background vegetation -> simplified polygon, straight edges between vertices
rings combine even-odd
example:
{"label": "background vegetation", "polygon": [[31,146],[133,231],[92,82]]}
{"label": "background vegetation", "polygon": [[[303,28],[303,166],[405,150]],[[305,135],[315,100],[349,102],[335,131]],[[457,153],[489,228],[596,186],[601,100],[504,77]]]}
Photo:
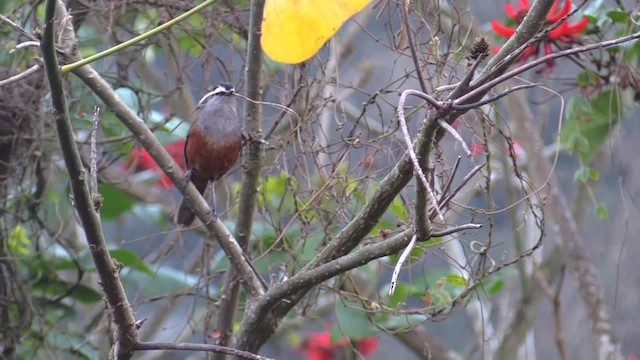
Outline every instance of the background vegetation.
{"label": "background vegetation", "polygon": [[[422,359],[631,359],[640,352],[637,309],[639,279],[632,262],[638,255],[640,169],[636,105],[640,89],[638,5],[615,1],[524,1],[506,6],[482,1],[373,1],[354,16],[312,58],[292,66],[274,61],[259,49],[263,1],[221,0],[195,4],[187,0],[59,1],[0,1],[0,341],[3,358],[147,358],[224,357],[223,350],[241,357],[332,359],[410,357]],[[240,163],[217,185],[219,221],[210,221],[207,204],[183,178],[182,145],[197,102],[212,86],[223,81],[231,82],[244,97],[237,100],[247,140]],[[203,222],[185,230],[172,221],[177,203],[185,194]],[[106,49],[114,53],[81,67],[78,62]],[[305,38],[272,43],[286,50]],[[319,6],[309,16],[323,16]],[[142,40],[122,45],[143,33]]]}

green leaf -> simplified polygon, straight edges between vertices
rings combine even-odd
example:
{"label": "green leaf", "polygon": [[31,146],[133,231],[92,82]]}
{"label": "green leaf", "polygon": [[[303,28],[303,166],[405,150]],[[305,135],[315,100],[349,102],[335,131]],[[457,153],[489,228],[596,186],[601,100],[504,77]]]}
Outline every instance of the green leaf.
{"label": "green leaf", "polygon": [[100,214],[104,220],[113,220],[125,213],[131,211],[135,203],[129,195],[119,189],[109,185],[101,185],[99,187],[99,193],[104,197],[103,205],[100,209]]}
{"label": "green leaf", "polygon": [[66,294],[71,290],[71,292],[67,295],[85,304],[89,304],[101,301],[104,295],[89,287],[81,284],[75,284],[69,283],[51,276],[50,274],[38,279],[32,286],[33,290],[51,298],[57,298]]}
{"label": "green leaf", "polygon": [[489,295],[495,294],[502,290],[504,288],[505,282],[503,279],[498,278],[496,279],[489,280],[485,287],[485,289]]}
{"label": "green leaf", "polygon": [[[112,257],[124,265],[124,267],[132,268],[148,275],[154,276],[155,274],[153,270],[145,264],[139,256],[131,250],[123,248],[116,248],[109,250]],[[58,262],[55,267],[58,270],[75,270],[79,266],[83,271],[94,272],[96,271],[92,256],[89,252],[85,252],[74,261],[70,259],[65,259]]]}
{"label": "green leaf", "polygon": [[84,336],[73,336],[56,330],[52,330],[47,333],[47,342],[52,348],[62,350],[74,355],[73,358],[78,358],[90,360],[95,359],[101,359],[100,353],[90,346]]}
{"label": "green leaf", "polygon": [[590,102],[582,97],[575,97],[570,100],[567,111],[567,120],[563,127],[560,135],[561,141],[566,148],[579,156],[584,163],[590,163],[593,158],[597,153],[600,147],[608,137],[611,132],[622,117],[621,102],[622,100],[617,91],[609,90],[601,93],[597,98]]}
{"label": "green leaf", "polygon": [[154,271],[134,252],[128,249],[122,248],[110,249],[109,251],[112,257],[121,263],[126,267],[132,268],[148,275],[153,276],[155,275]]}
{"label": "green leaf", "polygon": [[404,283],[398,282],[396,286],[395,291],[393,295],[389,296],[388,303],[390,307],[396,307],[400,303],[406,302],[406,300],[411,292],[411,287]]}
{"label": "green leaf", "polygon": [[576,84],[580,87],[586,87],[590,86],[595,85],[597,80],[599,79],[596,73],[590,70],[586,70],[577,75]]}
{"label": "green leaf", "polygon": [[465,278],[455,274],[450,274],[446,276],[446,283],[450,284],[454,286],[461,287],[463,288],[467,286],[467,283]]}
{"label": "green leaf", "polygon": [[617,10],[613,10],[606,13],[606,16],[611,19],[614,23],[622,24],[626,24],[627,23],[629,19],[629,15],[627,12],[616,9]]}
{"label": "green leaf", "polygon": [[396,197],[388,207],[389,211],[401,221],[406,221],[407,219],[407,212],[405,206],[401,200],[399,196],[397,197]]}
{"label": "green leaf", "polygon": [[608,209],[606,205],[602,203],[598,203],[596,206],[594,211],[597,218],[604,220],[608,218]]}
{"label": "green leaf", "polygon": [[600,173],[595,170],[589,167],[585,166],[584,166],[579,169],[576,172],[574,179],[579,182],[584,183],[591,180],[592,181],[598,181],[600,177]]}
{"label": "green leaf", "polygon": [[352,302],[339,302],[336,306],[336,310],[335,314],[336,320],[333,325],[331,337],[332,341],[337,341],[344,338],[357,339],[369,336],[377,333],[377,329],[371,324],[364,309],[359,304]]}
{"label": "green leaf", "polygon": [[493,274],[487,278],[482,281],[482,289],[491,295],[497,293],[503,289],[505,285],[505,280],[515,276],[518,273],[512,268],[505,268],[498,272]]}

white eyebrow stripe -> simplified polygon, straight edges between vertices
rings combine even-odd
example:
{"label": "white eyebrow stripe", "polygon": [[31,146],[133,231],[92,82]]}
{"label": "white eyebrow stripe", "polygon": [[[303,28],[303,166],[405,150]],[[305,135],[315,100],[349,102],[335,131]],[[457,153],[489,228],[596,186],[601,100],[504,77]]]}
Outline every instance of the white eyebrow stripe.
{"label": "white eyebrow stripe", "polygon": [[222,93],[227,93],[232,91],[232,89],[228,90],[225,88],[221,86],[218,86],[211,92],[208,94],[215,95]]}
{"label": "white eyebrow stripe", "polygon": [[208,99],[213,96],[223,93],[225,94],[229,93],[233,93],[235,90],[234,88],[228,89],[227,89],[222,86],[217,86],[214,90],[205,94],[199,101],[196,106],[196,110],[197,109],[207,102]]}

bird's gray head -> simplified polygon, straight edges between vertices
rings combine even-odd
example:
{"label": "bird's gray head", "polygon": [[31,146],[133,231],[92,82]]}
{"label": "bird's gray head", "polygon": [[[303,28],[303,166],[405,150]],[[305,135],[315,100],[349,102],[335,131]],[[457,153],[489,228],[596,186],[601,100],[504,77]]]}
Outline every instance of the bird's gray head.
{"label": "bird's gray head", "polygon": [[222,83],[213,90],[205,95],[199,102],[196,108],[198,111],[198,116],[194,124],[196,126],[207,133],[213,133],[220,135],[230,136],[240,132],[240,126],[236,108],[236,100],[233,86],[226,83]]}
{"label": "bird's gray head", "polygon": [[212,96],[228,96],[233,95],[233,94],[235,90],[233,86],[229,83],[221,83],[211,92]]}
{"label": "bird's gray head", "polygon": [[204,95],[202,99],[197,103],[196,109],[201,107],[205,104],[211,100],[225,98],[230,97],[234,94],[235,90],[231,84],[227,83],[221,83],[213,90]]}

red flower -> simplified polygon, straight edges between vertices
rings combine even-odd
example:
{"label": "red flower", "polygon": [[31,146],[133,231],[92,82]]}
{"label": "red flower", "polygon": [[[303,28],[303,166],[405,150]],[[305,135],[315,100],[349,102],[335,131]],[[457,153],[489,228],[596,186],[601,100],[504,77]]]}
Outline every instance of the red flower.
{"label": "red flower", "polygon": [[484,151],[484,145],[481,143],[475,143],[475,142],[471,144],[470,151],[473,156],[481,155]]}
{"label": "red flower", "polygon": [[[543,43],[543,54],[548,56],[552,51],[551,45],[554,43],[563,43],[569,45],[573,44],[577,42],[577,38],[586,28],[588,24],[588,19],[584,17],[579,21],[571,24],[565,21],[551,31],[537,44],[532,45],[525,49],[517,61],[524,61],[531,57],[536,57],[539,52],[540,44]],[[559,9],[560,0],[556,0],[546,18],[546,25],[550,25],[555,23],[568,14],[571,10],[572,5],[571,0],[565,0],[561,9]],[[520,24],[529,10],[530,6],[527,0],[519,0],[519,5],[518,10],[510,4],[505,4],[504,7],[506,13],[516,24]],[[508,38],[514,35],[516,29],[502,24],[494,19],[490,21],[493,29],[496,34],[503,37]],[[546,64],[549,69],[554,65],[554,61],[550,61]],[[499,48],[492,49],[497,52]]]}
{"label": "red flower", "polygon": [[[351,348],[351,340],[347,338],[332,343],[329,331],[323,331],[321,332],[310,333],[305,340],[301,343],[297,349],[305,353],[308,360],[332,360],[338,356],[343,351]],[[368,337],[352,341],[354,342],[356,350],[363,356],[371,355],[376,351],[378,344],[378,340],[374,337]]]}
{"label": "red flower", "polygon": [[[130,158],[124,168],[128,168],[132,165],[136,165],[134,172],[139,172],[148,170],[152,170],[158,173],[160,177],[155,184],[160,187],[167,188],[172,187],[172,182],[161,170],[158,164],[153,159],[146,149],[139,147],[133,147]],[[164,146],[164,147],[170,155],[183,170],[186,168],[184,156],[184,152],[185,140],[180,140],[178,141]]]}

